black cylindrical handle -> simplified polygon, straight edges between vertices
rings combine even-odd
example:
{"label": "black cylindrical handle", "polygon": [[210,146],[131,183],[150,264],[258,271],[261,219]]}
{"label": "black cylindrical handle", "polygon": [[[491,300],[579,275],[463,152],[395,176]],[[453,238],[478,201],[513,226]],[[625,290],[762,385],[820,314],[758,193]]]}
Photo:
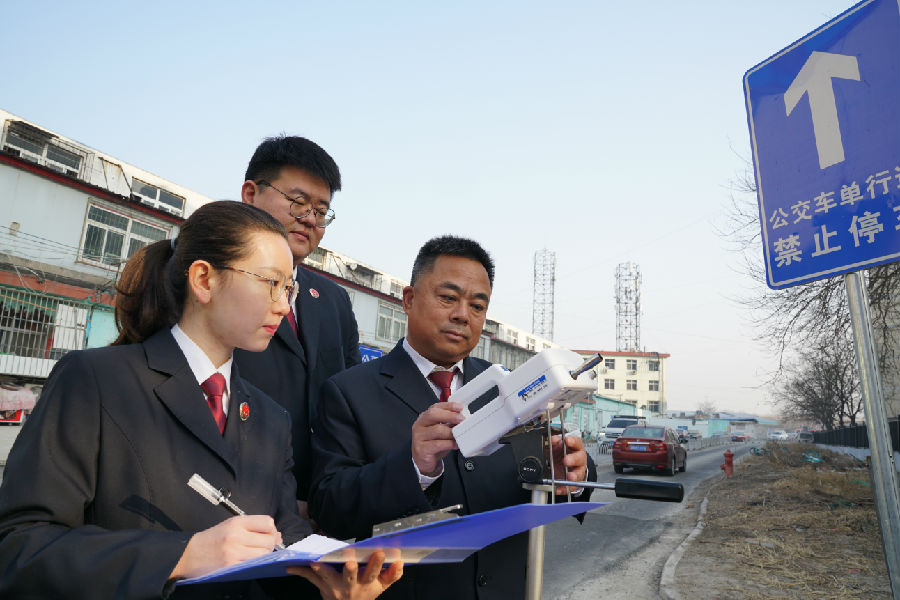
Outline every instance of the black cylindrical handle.
{"label": "black cylindrical handle", "polygon": [[615,484],[615,493],[617,497],[642,499],[669,502],[682,502],[684,495],[684,488],[681,483],[656,481],[625,478],[617,478]]}

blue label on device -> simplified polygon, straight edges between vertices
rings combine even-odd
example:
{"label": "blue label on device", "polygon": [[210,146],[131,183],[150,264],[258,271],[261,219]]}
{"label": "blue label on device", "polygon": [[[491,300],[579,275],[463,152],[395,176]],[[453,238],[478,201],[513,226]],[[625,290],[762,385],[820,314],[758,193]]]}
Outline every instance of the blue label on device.
{"label": "blue label on device", "polygon": [[546,375],[542,375],[537,379],[532,382],[524,388],[518,392],[518,396],[524,401],[527,401],[529,395],[543,384],[546,380]]}

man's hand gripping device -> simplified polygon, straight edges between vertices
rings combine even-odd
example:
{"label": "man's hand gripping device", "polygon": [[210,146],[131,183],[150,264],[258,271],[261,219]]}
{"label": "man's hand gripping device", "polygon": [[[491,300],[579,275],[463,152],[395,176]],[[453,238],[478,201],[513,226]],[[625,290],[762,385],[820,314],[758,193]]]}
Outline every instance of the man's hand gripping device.
{"label": "man's hand gripping device", "polygon": [[[452,394],[451,400],[463,405],[465,420],[453,428],[452,432],[461,453],[466,457],[490,455],[507,443],[512,446],[520,480],[526,484],[562,485],[614,490],[618,497],[680,502],[683,498],[683,485],[675,483],[619,478],[615,483],[573,482],[558,478],[552,471],[553,459],[547,460],[545,454],[551,433],[566,432],[562,430],[551,431],[550,422],[558,415],[596,391],[595,374],[592,370],[603,358],[598,354],[586,360],[574,352],[560,348],[549,348],[535,355],[514,371],[510,371],[499,365],[493,365]],[[467,407],[495,386],[498,390],[498,395],[472,414]]]}
{"label": "man's hand gripping device", "polygon": [[[590,369],[602,360],[598,354],[586,362],[577,353],[561,348],[550,348],[542,351],[511,372],[499,365],[493,365],[452,394],[452,401],[463,405],[465,420],[453,428],[453,435],[462,454],[467,457],[490,455],[501,447],[500,438],[520,427],[532,424],[548,414],[550,419],[585,398],[596,390],[595,375]],[[469,413],[468,406],[495,386],[498,388],[498,396],[473,413]]]}

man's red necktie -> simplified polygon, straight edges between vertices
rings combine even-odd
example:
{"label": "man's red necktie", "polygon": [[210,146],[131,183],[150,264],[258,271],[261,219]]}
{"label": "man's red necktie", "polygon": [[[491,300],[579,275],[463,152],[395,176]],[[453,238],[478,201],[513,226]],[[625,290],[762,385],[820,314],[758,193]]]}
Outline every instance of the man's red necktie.
{"label": "man's red necktie", "polygon": [[295,316],[293,310],[289,310],[289,311],[286,317],[295,335],[298,335],[298,324]]}
{"label": "man's red necktie", "polygon": [[226,420],[226,416],[223,409],[222,399],[225,388],[225,379],[223,375],[217,372],[208,378],[201,386],[207,397],[208,404],[220,432],[224,435],[224,431]]}
{"label": "man's red necktie", "polygon": [[427,376],[440,390],[440,401],[443,402],[447,401],[451,394],[451,383],[456,370],[444,371],[435,370]]}

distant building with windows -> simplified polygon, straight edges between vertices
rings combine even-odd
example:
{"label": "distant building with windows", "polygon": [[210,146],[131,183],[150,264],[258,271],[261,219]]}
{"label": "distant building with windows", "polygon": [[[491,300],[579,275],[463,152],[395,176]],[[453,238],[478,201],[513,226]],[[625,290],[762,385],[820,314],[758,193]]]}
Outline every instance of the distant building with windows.
{"label": "distant building with windows", "polygon": [[670,355],[658,352],[624,352],[597,350],[574,350],[585,356],[601,354],[605,359],[595,370],[597,377],[597,394],[612,399],[632,405],[643,415],[651,416],[658,415],[665,415],[667,409],[666,396],[666,377],[667,367],[666,362]]}

